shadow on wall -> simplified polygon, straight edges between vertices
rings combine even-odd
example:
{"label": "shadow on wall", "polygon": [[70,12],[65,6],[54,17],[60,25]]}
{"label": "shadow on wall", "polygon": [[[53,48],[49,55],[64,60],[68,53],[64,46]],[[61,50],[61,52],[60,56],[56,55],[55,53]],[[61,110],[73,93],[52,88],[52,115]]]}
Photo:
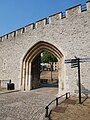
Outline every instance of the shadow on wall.
{"label": "shadow on wall", "polygon": [[[89,95],[90,97],[90,90],[85,87],[85,86],[81,84],[81,93],[85,95],[86,96],[88,96]],[[79,91],[80,90],[75,90],[75,94],[76,92],[78,95]],[[77,83],[78,88],[79,86],[78,81]]]}
{"label": "shadow on wall", "polygon": [[90,93],[90,89],[89,91],[86,87],[85,89],[85,86],[81,84],[81,91],[84,95],[88,96]]}

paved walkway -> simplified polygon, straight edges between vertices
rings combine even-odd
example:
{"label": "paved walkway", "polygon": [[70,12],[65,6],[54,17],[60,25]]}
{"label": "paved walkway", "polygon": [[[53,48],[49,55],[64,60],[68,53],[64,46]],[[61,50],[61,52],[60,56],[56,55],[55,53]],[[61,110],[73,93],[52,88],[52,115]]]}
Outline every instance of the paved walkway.
{"label": "paved walkway", "polygon": [[56,97],[57,92],[57,88],[40,88],[40,89],[29,91],[31,92],[20,92],[22,91],[9,93],[4,94],[0,94],[0,120],[42,120],[44,115],[45,115],[45,106]]}

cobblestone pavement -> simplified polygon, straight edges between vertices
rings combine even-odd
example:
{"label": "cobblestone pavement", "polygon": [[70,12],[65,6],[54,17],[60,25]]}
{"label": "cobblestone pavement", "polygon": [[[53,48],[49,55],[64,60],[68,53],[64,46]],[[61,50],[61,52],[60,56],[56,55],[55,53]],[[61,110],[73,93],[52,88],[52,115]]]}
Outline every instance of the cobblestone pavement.
{"label": "cobblestone pavement", "polygon": [[0,120],[42,120],[42,119],[45,114],[45,106],[52,100],[56,97],[57,92],[57,88],[39,88],[41,89],[34,90],[27,92],[14,92],[5,94],[1,94],[0,97]]}

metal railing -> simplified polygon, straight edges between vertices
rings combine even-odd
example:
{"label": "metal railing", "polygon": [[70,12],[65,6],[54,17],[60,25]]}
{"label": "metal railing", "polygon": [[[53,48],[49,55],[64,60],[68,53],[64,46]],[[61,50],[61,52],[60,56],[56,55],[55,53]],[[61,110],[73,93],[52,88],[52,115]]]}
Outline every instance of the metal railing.
{"label": "metal railing", "polygon": [[67,93],[59,97],[55,97],[57,98],[53,100],[45,107],[46,110],[45,117],[49,117],[49,106],[54,102],[56,102],[56,107],[59,103],[60,105],[59,100],[59,99],[65,96],[66,96],[66,98],[67,100],[70,96],[70,92],[67,92]]}

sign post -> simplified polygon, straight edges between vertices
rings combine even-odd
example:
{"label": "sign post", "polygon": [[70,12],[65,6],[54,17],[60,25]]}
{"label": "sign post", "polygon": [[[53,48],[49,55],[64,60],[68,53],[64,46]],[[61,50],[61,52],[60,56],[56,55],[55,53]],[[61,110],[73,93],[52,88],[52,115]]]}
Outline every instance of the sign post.
{"label": "sign post", "polygon": [[80,58],[82,59],[75,57],[75,59],[69,59],[65,60],[66,65],[67,63],[71,63],[71,68],[79,67],[78,68],[78,79],[79,93],[79,102],[81,105],[81,86],[80,73],[80,62],[90,62],[90,58]]}
{"label": "sign post", "polygon": [[71,68],[79,67],[78,68],[78,81],[79,93],[79,104],[81,104],[81,88],[80,75],[80,59],[76,57],[75,58],[75,59],[66,60],[66,63],[71,63]]}
{"label": "sign post", "polygon": [[79,93],[79,104],[81,104],[81,88],[80,75],[80,59],[76,57],[76,59],[71,59],[71,68],[79,67],[78,68],[78,81]]}
{"label": "sign post", "polygon": [[80,77],[80,60],[81,59],[77,58],[78,62],[78,79],[79,91],[79,102],[81,105],[81,83],[80,80],[81,82]]}

